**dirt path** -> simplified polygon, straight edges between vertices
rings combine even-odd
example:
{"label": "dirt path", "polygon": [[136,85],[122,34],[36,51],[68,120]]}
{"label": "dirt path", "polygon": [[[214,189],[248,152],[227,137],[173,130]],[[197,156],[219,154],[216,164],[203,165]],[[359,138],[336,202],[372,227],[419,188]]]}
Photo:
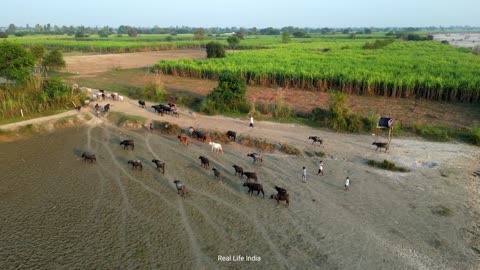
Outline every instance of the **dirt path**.
{"label": "dirt path", "polygon": [[[480,247],[478,179],[470,173],[479,168],[480,148],[458,143],[436,143],[394,137],[389,153],[374,151],[371,136],[334,133],[299,125],[257,121],[254,128],[248,127],[248,120],[217,116],[193,115],[180,107],[180,118],[155,114],[147,103],[147,109],[139,108],[137,101],[126,98],[124,102],[110,102],[112,111],[141,116],[148,119],[173,122],[185,129],[192,126],[198,129],[224,131],[235,130],[242,136],[248,135],[279,143],[287,143],[301,150],[324,151],[325,176],[315,176],[320,157],[288,156],[278,152],[264,154],[264,163],[253,165],[246,155],[253,150],[234,143],[224,144],[224,154],[213,154],[206,143],[194,142],[187,148],[181,145],[175,137],[162,135],[144,129],[135,131],[115,127],[94,115],[92,107],[82,110],[82,114],[92,114],[88,127],[75,132],[75,138],[60,149],[52,148],[50,163],[63,162],[64,166],[54,166],[56,171],[64,170],[72,179],[57,176],[46,170],[33,171],[49,181],[21,181],[10,173],[20,170],[21,162],[32,143],[19,150],[18,157],[0,156],[0,165],[11,159],[15,159],[0,185],[1,203],[0,215],[11,217],[14,210],[23,218],[8,219],[6,229],[0,236],[8,260],[0,263],[1,269],[16,266],[35,266],[35,258],[48,262],[35,268],[52,268],[59,265],[72,268],[82,262],[94,268],[170,268],[241,269],[245,268],[362,269],[477,269],[479,258],[473,247]],[[232,163],[258,174],[266,192],[266,199],[248,196],[241,180],[233,174]],[[76,145],[78,151],[94,151],[98,157],[97,165],[64,164],[73,158],[70,144]],[[368,159],[380,160],[387,159],[412,170],[408,173],[397,173],[370,168],[365,164]],[[287,188],[291,197],[291,208],[275,207],[275,201],[267,199],[276,184]],[[32,225],[46,217],[59,225],[47,233],[48,224],[38,228],[32,236],[33,245],[15,246]],[[237,255],[261,256],[261,262],[240,263],[219,261],[217,256]],[[61,255],[72,233],[79,240],[68,249],[76,256],[66,256],[62,262],[51,258],[52,254]],[[58,211],[30,212],[32,207],[11,194],[22,194],[38,207],[58,207]],[[187,183],[187,199],[179,199],[172,182],[176,177]],[[167,161],[166,175],[159,174],[150,165],[153,157]],[[127,151],[118,147],[118,141],[130,137],[136,141],[135,151]],[[141,172],[125,166],[128,159],[141,159],[146,167]],[[199,155],[207,156],[212,164],[210,169],[199,168]],[[317,135],[324,139],[323,146],[312,146],[307,137]],[[212,167],[219,169],[224,176],[222,185],[213,179]],[[451,216],[440,216],[434,212],[440,206],[449,209]],[[350,176],[352,184],[348,192],[342,190],[345,176]],[[301,183],[301,166],[307,166],[307,183]],[[75,212],[50,197],[60,195],[64,204],[76,207]],[[45,143],[61,140],[61,134],[50,139],[42,138]],[[30,189],[49,196],[30,197]],[[44,240],[51,244],[44,250],[36,249]],[[15,256],[23,258],[24,264],[11,264]],[[63,222],[62,218],[69,220],[78,217],[73,226]],[[65,116],[51,116],[48,121]],[[46,119],[35,119],[38,125]],[[17,250],[16,256],[9,250]]]}

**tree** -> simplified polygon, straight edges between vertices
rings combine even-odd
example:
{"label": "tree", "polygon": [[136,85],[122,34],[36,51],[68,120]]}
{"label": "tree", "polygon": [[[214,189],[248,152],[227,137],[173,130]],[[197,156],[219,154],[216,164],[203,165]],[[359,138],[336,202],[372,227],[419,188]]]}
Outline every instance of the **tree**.
{"label": "tree", "polygon": [[218,111],[223,112],[233,111],[248,112],[249,108],[246,98],[246,83],[244,78],[239,75],[233,73],[229,71],[223,71],[219,77],[219,84],[212,92],[208,94],[201,107],[201,110],[207,113],[214,113]]}
{"label": "tree", "polygon": [[282,34],[282,42],[284,43],[288,43],[290,40],[290,34],[286,31],[285,30]]}
{"label": "tree", "polygon": [[225,50],[223,45],[217,42],[210,42],[206,45],[207,57],[208,58],[221,58],[225,57]]}
{"label": "tree", "polygon": [[372,34],[372,30],[369,28],[365,28],[364,31],[365,34]]}
{"label": "tree", "polygon": [[244,28],[240,28],[240,29],[235,35],[241,40],[243,40],[245,35],[245,30]]}
{"label": "tree", "polygon": [[24,82],[31,74],[31,70],[33,67],[35,62],[34,58],[31,53],[24,49],[21,45],[6,41],[2,41],[4,42],[0,42],[0,77],[4,77],[8,80],[14,80],[18,83]]}
{"label": "tree", "polygon": [[204,39],[205,31],[203,28],[197,28],[194,33],[194,39],[197,40],[202,40]]}
{"label": "tree", "polygon": [[8,36],[9,35],[5,32],[0,32],[0,38],[7,38]]}
{"label": "tree", "polygon": [[296,31],[295,33],[294,31],[292,35],[296,38],[307,38],[310,36],[304,31]]}
{"label": "tree", "polygon": [[110,27],[107,26],[103,27],[103,29],[99,30],[98,31],[98,35],[101,37],[108,37],[110,33],[109,28]]}
{"label": "tree", "polygon": [[227,37],[227,41],[232,49],[233,49],[240,43],[240,39],[235,35],[234,35]]}
{"label": "tree", "polygon": [[16,26],[14,24],[10,24],[8,27],[8,31],[12,33],[16,31]]}
{"label": "tree", "polygon": [[48,52],[43,59],[42,64],[42,65],[45,75],[48,70],[58,69],[63,68],[67,65],[66,64],[63,58],[63,55],[61,51],[55,49]]}
{"label": "tree", "polygon": [[40,63],[42,59],[45,54],[45,48],[43,45],[37,44],[39,45],[33,45],[30,49],[31,54],[32,54],[36,62],[36,63]]}
{"label": "tree", "polygon": [[127,32],[129,37],[137,37],[138,33],[138,31],[134,28],[129,28]]}

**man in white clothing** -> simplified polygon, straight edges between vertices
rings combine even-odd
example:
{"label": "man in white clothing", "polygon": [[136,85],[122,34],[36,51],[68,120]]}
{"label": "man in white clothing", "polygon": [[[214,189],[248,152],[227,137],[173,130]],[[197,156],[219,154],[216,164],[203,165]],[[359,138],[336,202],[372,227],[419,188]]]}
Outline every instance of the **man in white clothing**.
{"label": "man in white clothing", "polygon": [[321,174],[323,177],[323,161],[320,161],[319,165],[319,169],[317,175]]}
{"label": "man in white clothing", "polygon": [[349,187],[350,181],[349,177],[347,177],[345,183],[345,191],[347,191]]}

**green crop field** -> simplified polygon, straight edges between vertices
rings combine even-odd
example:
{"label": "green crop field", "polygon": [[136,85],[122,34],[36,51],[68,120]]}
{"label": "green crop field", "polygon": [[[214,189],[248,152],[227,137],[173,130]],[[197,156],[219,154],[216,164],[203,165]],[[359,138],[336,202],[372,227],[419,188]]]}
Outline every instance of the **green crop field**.
{"label": "green crop field", "polygon": [[[176,35],[144,34],[133,38],[126,35],[111,35],[107,38],[102,38],[95,34],[85,38],[75,38],[74,36],[62,35],[29,35],[21,37],[12,36],[6,39],[15,42],[27,47],[40,44],[50,49],[60,49],[64,51],[77,51],[107,53],[117,53],[166,50],[186,48],[195,48],[204,47],[206,43],[213,41],[217,41],[225,45],[229,45],[226,41],[229,35],[206,35],[203,40],[199,41],[195,40],[193,34],[182,34]],[[282,36],[251,35],[245,37],[236,48],[241,49],[264,48],[268,46],[282,43]],[[332,35],[314,35],[310,38],[302,38],[300,39],[292,38],[292,42],[299,43],[309,43],[324,40],[344,40],[349,38],[349,35],[338,34]],[[369,35],[357,35],[357,39],[363,39],[382,38],[385,33],[376,33]]]}
{"label": "green crop field", "polygon": [[307,43],[270,44],[267,49],[259,49],[230,52],[225,59],[186,59],[174,61],[161,61],[154,67],[165,73],[181,76],[215,79],[222,70],[229,70],[242,75],[250,85],[278,85],[284,87],[324,90],[337,89],[349,94],[372,95],[381,95],[393,97],[415,97],[433,100],[480,102],[480,58],[467,50],[459,49],[432,41],[415,42],[411,41],[396,41],[382,48],[369,50],[361,48],[367,40],[348,40],[339,38],[335,40],[314,41]]}

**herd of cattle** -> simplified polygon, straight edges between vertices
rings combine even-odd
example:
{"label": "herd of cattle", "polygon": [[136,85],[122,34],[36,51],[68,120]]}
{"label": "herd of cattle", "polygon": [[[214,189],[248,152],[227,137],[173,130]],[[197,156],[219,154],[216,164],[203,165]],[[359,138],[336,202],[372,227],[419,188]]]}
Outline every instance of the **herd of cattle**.
{"label": "herd of cattle", "polygon": [[[239,176],[242,180],[244,175],[246,179],[243,185],[248,188],[248,193],[252,196],[255,190],[257,193],[257,197],[261,192],[264,198],[265,194],[262,184],[258,183],[258,178],[256,173],[246,171],[241,167],[237,165],[233,165],[235,172],[235,176]],[[271,198],[276,200],[278,205],[280,201],[285,201],[288,208],[289,204],[289,195],[286,189],[276,186],[277,194],[271,196]],[[184,197],[186,193],[186,185],[180,180],[175,178],[174,183],[177,189],[177,193]],[[129,139],[127,140],[122,140],[119,145],[122,146],[126,150],[130,150],[134,151],[135,147],[135,143],[134,140]],[[137,169],[139,170],[143,170],[143,165],[141,160],[128,160],[126,165],[131,165],[133,170]],[[97,161],[94,153],[84,152],[81,157],[86,162],[92,163]],[[157,159],[153,159],[152,162],[156,165],[156,169],[165,175],[165,161],[161,161]],[[199,156],[201,168],[210,169],[210,160],[204,156]],[[212,152],[224,153],[220,143],[209,142]],[[250,153],[246,155],[252,158],[254,163],[259,162],[263,163],[263,156],[257,153]],[[216,167],[212,168],[215,179],[222,183],[222,173]],[[181,143],[188,147],[188,137],[180,135],[178,137]],[[201,138],[201,133],[190,127],[189,130],[193,139],[193,134],[197,134],[197,138]],[[236,132],[232,131],[228,131],[226,135],[235,141],[236,137]]]}
{"label": "herd of cattle", "polygon": [[[252,196],[254,191],[257,191],[257,197],[261,192],[264,198],[264,193],[263,186],[258,182],[258,178],[256,172],[246,172],[241,166],[233,165],[235,172],[235,176],[239,175],[242,180],[244,175],[247,178],[243,185],[248,188],[248,193]],[[90,101],[88,101],[83,105],[87,105],[91,101],[111,99],[120,101],[124,100],[123,96],[113,93],[104,93],[106,91],[80,87],[80,89],[89,93],[90,97]],[[155,112],[162,115],[168,114],[179,118],[177,107],[174,103],[169,103],[165,105],[161,104],[151,106]],[[276,200],[278,205],[280,201],[285,201],[288,208],[289,204],[289,195],[286,189],[281,187],[275,186],[277,193],[276,195],[271,195],[271,198]],[[203,142],[207,141],[207,135],[204,131],[196,130],[190,126],[187,131],[189,136]],[[184,183],[178,179],[174,179],[178,194],[185,198],[186,187]],[[222,144],[210,141],[209,144],[212,152],[223,153]],[[165,172],[165,162],[153,158],[152,162],[156,165],[156,169],[164,174]],[[128,160],[127,164],[132,165],[132,169],[143,170],[143,163],[139,160]],[[263,163],[263,156],[257,153],[250,153],[246,155],[253,159],[253,164],[258,162]],[[82,154],[83,160],[92,163],[96,160],[96,156],[92,153],[86,152]],[[134,150],[134,140],[124,140],[119,143],[126,149]],[[206,157],[200,155],[201,166],[207,170],[210,165],[210,160]],[[237,136],[237,132],[230,130],[224,135],[235,143]],[[183,145],[189,146],[189,138],[184,135],[176,136]],[[308,139],[312,140],[312,144],[318,143],[321,145],[324,141],[318,136],[310,136]],[[222,174],[218,169],[213,168],[214,176],[217,180],[221,182]],[[385,153],[388,149],[388,143],[373,142],[378,148],[385,148]],[[140,99],[138,102],[139,107],[146,108],[146,102]],[[110,109],[110,104],[106,104],[103,111],[107,113]],[[94,107],[96,112],[100,112],[98,102]],[[249,181],[251,178],[252,182]]]}

